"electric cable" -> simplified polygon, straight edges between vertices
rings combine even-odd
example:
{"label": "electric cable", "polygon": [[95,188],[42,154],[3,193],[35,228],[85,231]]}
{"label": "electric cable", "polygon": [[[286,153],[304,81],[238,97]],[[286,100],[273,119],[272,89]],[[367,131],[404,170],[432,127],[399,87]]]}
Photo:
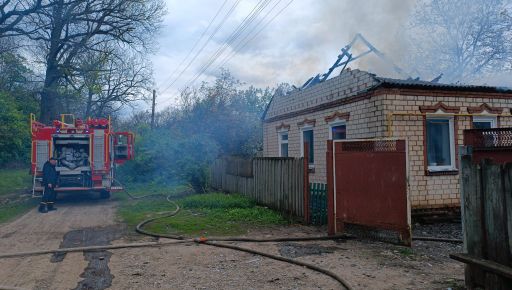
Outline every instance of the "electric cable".
{"label": "electric cable", "polygon": [[[205,29],[189,51],[187,55],[182,60],[180,63],[169,76],[169,77],[165,79],[162,83],[166,83],[166,82],[170,81],[175,74],[195,50],[197,46],[201,41],[211,26],[215,21],[218,16],[224,7],[228,0],[224,0],[223,4],[220,7]],[[176,80],[172,82],[170,86],[172,86]],[[176,79],[180,78],[178,76]]]}
{"label": "electric cable", "polygon": [[221,21],[215,28],[213,32],[210,35],[207,40],[201,47],[199,50],[180,73],[176,79],[169,85],[163,89],[160,93],[162,93],[166,91],[177,81],[196,59],[202,52],[207,45],[212,39],[220,29],[241,1],[242,0],[237,0],[230,8],[227,13]]}

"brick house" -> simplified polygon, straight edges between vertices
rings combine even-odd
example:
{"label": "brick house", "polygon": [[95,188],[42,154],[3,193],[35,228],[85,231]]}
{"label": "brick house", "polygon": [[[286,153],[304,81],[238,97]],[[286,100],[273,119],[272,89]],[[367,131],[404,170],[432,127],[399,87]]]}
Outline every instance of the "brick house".
{"label": "brick house", "polygon": [[296,90],[284,96],[277,96],[271,100],[263,117],[264,126],[264,157],[298,157],[303,155],[303,142],[310,142],[310,182],[326,183],[326,164],[325,159],[326,139],[362,139],[392,137],[406,139],[408,146],[409,190],[412,209],[427,209],[460,206],[458,166],[458,147],[463,141],[463,130],[471,128],[512,127],[512,90],[485,86],[472,86],[383,78],[367,72],[358,70],[345,70],[341,75],[303,90]]}

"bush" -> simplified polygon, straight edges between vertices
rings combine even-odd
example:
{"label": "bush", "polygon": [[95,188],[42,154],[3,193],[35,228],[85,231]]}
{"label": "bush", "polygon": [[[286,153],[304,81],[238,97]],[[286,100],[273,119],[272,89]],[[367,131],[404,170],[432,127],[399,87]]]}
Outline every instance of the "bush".
{"label": "bush", "polygon": [[11,97],[4,93],[0,93],[0,166],[4,165],[7,163],[17,161],[28,162],[28,158],[30,153],[30,135],[28,123],[28,117],[24,115],[22,111],[18,108],[16,102]]}
{"label": "bush", "polygon": [[124,181],[133,182],[151,182],[163,184],[172,184],[178,181],[184,181],[190,184],[196,192],[204,192],[207,187],[209,176],[209,164],[215,159],[218,154],[218,148],[216,144],[203,136],[194,135],[186,136],[181,136],[178,134],[173,134],[171,130],[160,129],[153,131],[146,131],[137,137],[135,160],[127,163],[119,169],[120,176]]}

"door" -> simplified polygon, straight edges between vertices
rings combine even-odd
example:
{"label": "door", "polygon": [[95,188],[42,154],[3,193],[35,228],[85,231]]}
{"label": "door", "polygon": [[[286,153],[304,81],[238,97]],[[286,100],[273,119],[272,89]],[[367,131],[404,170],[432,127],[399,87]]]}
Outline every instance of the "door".
{"label": "door", "polygon": [[115,163],[120,164],[124,163],[128,160],[132,160],[134,157],[134,134],[130,132],[117,132],[114,136],[114,159]]}

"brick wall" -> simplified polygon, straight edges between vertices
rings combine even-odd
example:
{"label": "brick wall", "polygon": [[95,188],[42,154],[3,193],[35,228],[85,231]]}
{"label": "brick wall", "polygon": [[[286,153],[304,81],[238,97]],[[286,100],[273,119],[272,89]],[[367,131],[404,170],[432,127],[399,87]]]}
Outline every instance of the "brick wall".
{"label": "brick wall", "polygon": [[326,145],[329,135],[329,124],[324,118],[336,112],[344,113],[350,112],[349,118],[346,121],[347,135],[347,139],[355,139],[383,137],[385,129],[384,100],[384,96],[377,96],[368,99],[324,110],[308,114],[268,123],[264,123],[264,157],[279,156],[278,132],[276,128],[282,125],[289,126],[288,135],[288,149],[290,157],[301,157],[301,128],[298,124],[306,119],[311,120],[315,120],[315,124],[313,128],[314,140],[314,145],[315,171],[309,175],[311,182],[315,182],[326,183],[326,165],[325,161]]}
{"label": "brick wall", "polygon": [[[274,99],[269,108],[264,125],[264,157],[279,156],[278,130],[276,128],[284,125],[288,130],[288,143],[289,157],[301,157],[301,127],[299,123],[306,119],[316,121],[313,130],[314,136],[315,172],[310,174],[310,181],[326,183],[326,166],[325,161],[326,141],[329,135],[329,124],[324,118],[337,112],[350,114],[346,121],[347,139],[378,138],[387,136],[387,117],[390,112],[420,114],[419,106],[433,106],[441,102],[447,106],[460,107],[459,114],[468,114],[468,107],[478,107],[485,103],[494,108],[503,108],[503,112],[498,117],[498,126],[503,127],[512,127],[512,116],[510,112],[512,105],[512,98],[505,98],[489,94],[485,97],[473,92],[437,92],[390,89],[378,91],[342,105],[299,115],[293,113],[337,100],[357,96],[375,86],[376,82],[371,73],[354,70],[303,91],[297,91],[287,96]],[[408,141],[409,185],[412,208],[430,208],[460,206],[459,174],[430,176],[426,174],[424,151],[424,116],[394,116],[391,128],[393,133],[392,137],[403,138]],[[454,120],[457,142],[456,146],[463,144],[463,130],[471,128],[472,116],[457,116]]]}
{"label": "brick wall", "polygon": [[[424,123],[423,116],[394,116],[392,129],[393,137],[404,138],[408,140],[409,174],[409,189],[413,208],[433,208],[460,205],[460,197],[459,174],[452,175],[432,176],[426,174],[424,151]],[[420,113],[419,107],[424,105],[431,106],[441,102],[448,106],[460,107],[460,114],[468,114],[467,107],[478,107],[485,103],[492,107],[504,108],[502,113],[498,117],[498,123],[500,127],[512,127],[512,118],[510,111],[512,104],[512,99],[487,98],[452,96],[398,95],[389,94],[384,97],[384,107],[386,114],[391,112],[402,113]],[[471,128],[472,116],[456,116],[454,126],[458,145],[463,145],[463,130]]]}
{"label": "brick wall", "polygon": [[345,70],[340,76],[332,78],[324,82],[303,90],[297,90],[285,96],[278,98],[274,98],[269,107],[267,112],[266,119],[318,105],[329,102],[334,100],[353,96],[378,84],[378,82],[374,77],[374,75],[367,72],[361,71],[357,70]]}

